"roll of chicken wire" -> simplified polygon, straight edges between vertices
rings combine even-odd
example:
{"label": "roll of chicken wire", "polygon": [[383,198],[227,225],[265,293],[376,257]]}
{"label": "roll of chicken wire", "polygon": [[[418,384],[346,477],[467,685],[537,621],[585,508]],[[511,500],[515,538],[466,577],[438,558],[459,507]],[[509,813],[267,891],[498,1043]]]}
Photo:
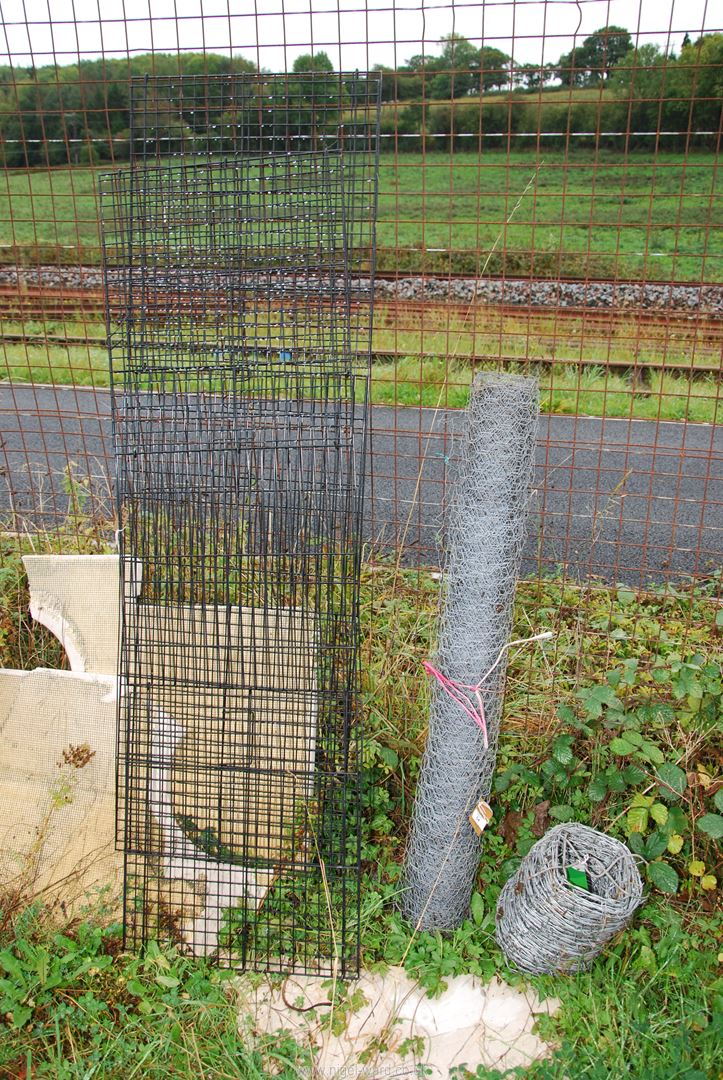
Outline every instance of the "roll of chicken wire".
{"label": "roll of chicken wire", "polygon": [[[505,674],[504,650],[509,640],[515,586],[520,566],[527,506],[531,488],[538,413],[538,385],[536,379],[496,373],[482,373],[475,379],[471,392],[459,470],[450,495],[446,533],[445,586],[440,622],[436,669],[427,668],[440,679],[434,684],[427,742],[421,768],[407,850],[402,911],[419,929],[449,929],[459,924],[466,915],[480,859],[480,839],[467,819],[479,800],[488,798],[495,762]],[[454,685],[477,691],[484,723],[475,723],[472,711],[461,704]]]}
{"label": "roll of chicken wire", "polygon": [[565,823],[550,829],[530,850],[501,892],[497,906],[496,939],[508,962],[529,973],[573,972],[583,969],[599,954],[607,942],[627,925],[643,899],[643,887],[635,856],[621,842],[594,829],[577,823]]}

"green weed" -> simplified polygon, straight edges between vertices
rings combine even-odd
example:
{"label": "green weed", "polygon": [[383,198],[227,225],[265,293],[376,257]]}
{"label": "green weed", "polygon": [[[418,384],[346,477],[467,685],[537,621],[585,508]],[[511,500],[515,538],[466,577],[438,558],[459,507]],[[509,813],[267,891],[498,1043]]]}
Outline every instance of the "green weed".
{"label": "green weed", "polygon": [[29,613],[29,594],[27,578],[15,540],[0,537],[0,667],[28,670],[38,667],[61,668],[67,665],[64,650],[56,637],[32,618]]}
{"label": "green weed", "polygon": [[[719,422],[720,408],[717,382],[711,377],[693,379],[662,373],[652,373],[643,393],[635,393],[628,377],[604,371],[602,367],[582,370],[573,362],[566,366],[544,367],[513,362],[504,365],[505,370],[537,374],[540,381],[541,409],[543,413],[714,423]],[[440,357],[419,358],[409,357],[392,364],[375,366],[372,384],[372,399],[375,404],[435,408],[462,408],[466,406],[474,373],[486,367],[497,369],[501,364],[492,357],[486,364],[471,365],[462,358],[447,360]]]}
{"label": "green weed", "polygon": [[[433,650],[440,583],[429,575],[376,559],[363,570],[364,696],[368,735],[363,760],[362,899],[359,928],[365,965],[402,963],[434,995],[451,975],[472,972],[484,980],[500,972],[512,983],[523,984],[521,976],[507,968],[494,940],[495,907],[501,886],[546,827],[569,818],[591,824],[625,840],[642,859],[648,896],[633,923],[584,974],[529,979],[540,995],[561,998],[559,1014],[541,1019],[538,1032],[554,1046],[553,1058],[530,1067],[529,1080],[560,1080],[572,1076],[601,1080],[625,1074],[646,1080],[699,1080],[716,1074],[721,1036],[720,917],[718,910],[723,783],[719,774],[721,710],[719,579],[634,593],[626,587],[578,586],[553,578],[520,583],[516,600],[514,634],[551,629],[554,638],[513,658],[508,673],[506,710],[493,795],[494,823],[485,833],[481,866],[468,917],[453,933],[412,933],[398,912],[404,842],[424,738],[430,691],[420,664]],[[142,958],[123,954],[116,930],[89,923],[55,931],[36,907],[0,920],[0,1076],[297,1076],[312,1067],[306,1053],[283,1035],[269,1039],[239,1035],[225,974],[153,943]],[[297,901],[290,890],[279,890],[267,901],[277,906],[280,927]],[[337,1023],[360,1003],[342,986]],[[313,909],[323,910],[322,896],[308,896]],[[330,896],[332,918],[337,918],[337,898]],[[494,1078],[494,1070],[479,1070],[476,1076]]]}
{"label": "green weed", "polygon": [[287,1036],[244,1038],[239,1032],[235,995],[230,991],[229,973],[214,970],[207,963],[181,957],[174,950],[151,943],[141,958],[123,954],[118,926],[104,928],[84,922],[61,933],[50,929],[32,906],[14,924],[14,933],[0,950],[0,1076],[8,1078],[42,1076],[72,1080],[94,1076],[113,1078],[185,1076],[253,1080],[271,1075],[297,1079],[310,1065],[308,1053]]}
{"label": "green weed", "polygon": [[365,879],[362,940],[366,962],[401,963],[434,994],[450,976],[470,972],[486,979],[501,970],[512,983],[521,979],[507,968],[494,942],[495,905],[501,886],[546,827],[571,818],[615,834],[642,857],[649,899],[633,924],[586,973],[574,978],[547,977],[530,979],[540,994],[562,998],[560,1015],[541,1021],[541,1033],[559,1047],[555,1057],[524,1074],[537,1080],[581,1076],[685,1077],[690,1080],[714,1074],[720,1037],[719,916],[721,806],[723,783],[719,775],[722,694],[717,648],[723,618],[714,600],[719,581],[683,589],[662,588],[637,595],[627,588],[577,587],[555,580],[521,583],[518,592],[514,634],[551,629],[555,639],[513,660],[508,673],[506,708],[493,795],[495,826],[485,832],[480,873],[468,919],[454,932],[412,934],[396,910],[400,886],[400,859],[424,734],[429,689],[421,673],[421,661],[432,647],[439,586],[427,576],[377,565],[374,569],[374,630],[370,633],[366,687],[371,729],[366,776],[369,803],[364,828]]}
{"label": "green weed", "polygon": [[[582,370],[572,361],[566,365],[539,368],[542,412],[548,413],[713,423],[719,422],[720,407],[717,383],[713,376],[691,378],[681,375],[653,372],[642,391],[636,392],[625,375],[605,372],[604,366]],[[466,404],[474,371],[486,365],[471,365],[462,358],[418,357],[411,356],[391,364],[377,363],[373,368],[372,397],[375,404],[430,407],[463,408]],[[43,348],[7,346],[8,376],[14,381],[54,384],[108,386],[107,353],[95,349],[61,347]],[[506,370],[534,370],[537,366],[534,361],[530,364],[505,363]],[[492,356],[487,366],[497,368],[501,363]]]}

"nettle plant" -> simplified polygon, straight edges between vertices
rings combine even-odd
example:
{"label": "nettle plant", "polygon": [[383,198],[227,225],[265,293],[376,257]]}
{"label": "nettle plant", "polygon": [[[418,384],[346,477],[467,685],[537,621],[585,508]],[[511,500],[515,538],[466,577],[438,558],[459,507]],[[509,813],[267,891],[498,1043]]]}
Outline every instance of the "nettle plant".
{"label": "nettle plant", "polygon": [[718,888],[720,854],[717,842],[723,837],[723,781],[714,775],[710,735],[720,729],[722,697],[721,667],[698,654],[683,656],[671,653],[647,670],[640,670],[638,659],[627,659],[606,674],[602,683],[577,691],[575,703],[557,708],[562,727],[540,767],[543,793],[550,798],[549,816],[560,821],[590,817],[594,825],[623,834],[631,850],[644,860],[648,882],[664,893],[711,893]]}

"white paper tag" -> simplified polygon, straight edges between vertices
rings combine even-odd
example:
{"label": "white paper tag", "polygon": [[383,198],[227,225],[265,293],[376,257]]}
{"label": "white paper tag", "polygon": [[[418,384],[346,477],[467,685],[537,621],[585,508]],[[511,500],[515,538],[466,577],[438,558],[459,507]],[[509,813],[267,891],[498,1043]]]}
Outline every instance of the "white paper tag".
{"label": "white paper tag", "polygon": [[493,815],[492,809],[484,800],[480,800],[474,808],[468,820],[479,837],[492,819]]}

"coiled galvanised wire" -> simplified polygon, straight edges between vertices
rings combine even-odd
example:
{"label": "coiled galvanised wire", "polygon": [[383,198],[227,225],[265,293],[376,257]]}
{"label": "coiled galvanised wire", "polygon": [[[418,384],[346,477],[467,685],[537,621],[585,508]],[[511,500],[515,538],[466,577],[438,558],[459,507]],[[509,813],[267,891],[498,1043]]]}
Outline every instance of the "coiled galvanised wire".
{"label": "coiled galvanised wire", "polygon": [[[611,938],[626,926],[643,900],[643,886],[635,857],[622,842],[579,823],[563,823],[549,830],[530,850],[501,892],[497,908],[496,938],[508,961],[524,971],[532,973],[573,972],[586,967]],[[587,887],[571,883],[570,876],[580,878],[580,871]],[[578,871],[578,875],[570,875],[569,870]]]}

